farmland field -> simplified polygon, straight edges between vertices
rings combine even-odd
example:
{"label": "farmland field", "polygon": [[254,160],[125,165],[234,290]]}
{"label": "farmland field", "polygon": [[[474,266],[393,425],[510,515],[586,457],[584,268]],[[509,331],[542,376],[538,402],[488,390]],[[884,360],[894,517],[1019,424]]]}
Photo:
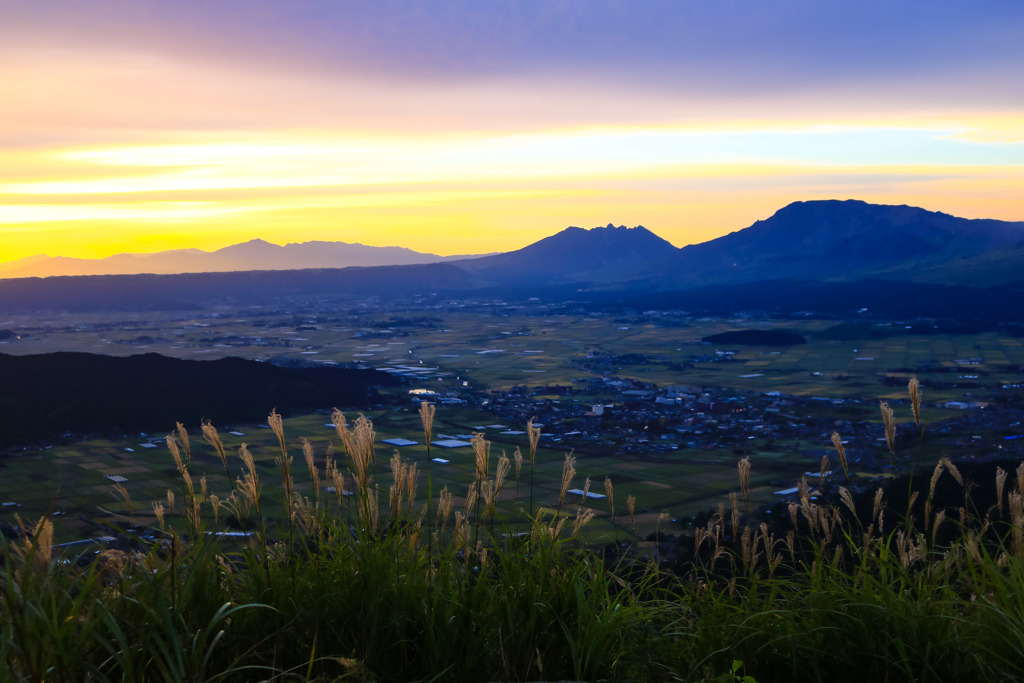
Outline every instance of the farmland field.
{"label": "farmland field", "polygon": [[[620,400],[613,389],[583,390],[587,380],[613,378],[663,389],[672,385],[828,399],[903,400],[912,374],[928,385],[922,419],[933,424],[956,413],[941,406],[948,401],[989,401],[1018,394],[1024,347],[1019,339],[995,331],[976,334],[910,334],[894,326],[873,324],[880,336],[838,341],[826,337],[835,320],[692,319],[676,317],[510,312],[501,306],[483,306],[476,310],[352,311],[327,315],[225,311],[215,315],[58,315],[0,321],[0,328],[20,330],[22,338],[0,342],[0,353],[19,354],[77,351],[121,355],[154,352],[185,359],[211,359],[229,355],[262,360],[358,365],[383,369],[406,378],[402,393],[414,388],[459,389],[492,396],[517,387],[536,387],[537,400],[558,398],[542,388],[574,386],[573,404]],[[803,471],[814,471],[830,444],[822,433],[776,439],[749,436],[741,448],[685,447],[685,437],[664,442],[674,450],[622,452],[611,445],[569,438],[568,424],[545,428],[534,474],[535,505],[557,506],[562,463],[568,451],[577,457],[575,488],[591,478],[591,492],[602,493],[606,475],[615,485],[617,531],[613,529],[606,501],[588,500],[598,514],[591,531],[602,540],[628,532],[626,497],[636,496],[638,533],[715,507],[737,489],[736,463],[745,453],[753,456],[752,504],[769,503]],[[119,482],[129,491],[139,521],[153,523],[151,504],[181,485],[161,434],[65,444],[13,453],[5,458],[0,495],[3,517],[66,513],[58,531],[66,541],[92,530],[92,521],[125,515],[130,509],[113,488]],[[402,458],[419,462],[419,501],[426,497],[425,449],[419,419],[411,400],[396,409],[368,411],[378,433],[377,470],[382,499],[391,483],[387,462],[394,449],[379,440],[403,437],[419,444],[400,448]],[[435,433],[464,438],[481,431],[493,443],[491,461],[526,445],[523,425],[506,422],[474,405],[438,406]],[[218,425],[230,455],[245,441],[259,464],[269,511],[280,502],[276,439],[255,414],[248,425]],[[298,491],[312,496],[299,438],[311,440],[321,470],[329,441],[341,451],[326,411],[290,418],[285,425]],[[431,465],[434,495],[447,484],[460,502],[474,473],[471,448],[433,449],[431,455],[451,462]],[[708,344],[701,339],[724,331],[778,329],[803,335],[808,343],[784,347]],[[199,435],[199,425],[187,425],[192,435],[194,476],[205,476],[209,492],[224,498],[231,491],[222,465]],[[824,402],[801,409],[801,419],[879,421],[877,410]],[[502,493],[499,511],[509,520],[518,519],[529,500],[527,468],[517,487],[513,477]],[[232,458],[231,478],[241,472],[240,460]],[[167,415],[168,433],[177,416]],[[990,446],[987,435],[975,448]]]}
{"label": "farmland field", "polygon": [[[25,331],[21,339],[0,342],[0,353],[19,355],[71,351],[124,355],[153,352],[185,359],[210,359],[229,355],[261,360],[282,359],[312,363],[357,363],[431,381],[469,381],[477,389],[505,390],[515,386],[559,385],[605,373],[663,386],[676,384],[723,387],[754,391],[776,391],[796,395],[890,397],[897,393],[878,381],[886,375],[934,380],[944,386],[931,399],[956,400],[963,396],[962,384],[986,392],[1018,380],[1024,356],[1021,340],[999,332],[972,334],[900,334],[899,326],[874,325],[888,337],[838,341],[819,336],[835,324],[834,320],[656,319],[622,320],[609,315],[509,313],[494,305],[469,312],[450,311],[356,312],[330,316],[233,312],[199,316],[157,314],[58,315],[50,319],[14,317],[0,321],[0,328]],[[702,338],[728,330],[779,329],[804,335],[809,343],[787,347],[702,344]],[[717,351],[730,352],[709,362],[693,360]],[[581,360],[607,358],[606,365],[596,369]]]}

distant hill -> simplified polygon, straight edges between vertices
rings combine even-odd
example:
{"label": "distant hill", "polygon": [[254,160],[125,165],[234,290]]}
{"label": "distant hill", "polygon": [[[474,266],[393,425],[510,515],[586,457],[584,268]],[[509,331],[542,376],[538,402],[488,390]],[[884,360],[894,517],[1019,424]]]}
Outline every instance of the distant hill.
{"label": "distant hill", "polygon": [[4,427],[0,432],[0,448],[30,443],[59,433],[94,434],[145,432],[169,433],[177,420],[195,429],[204,417],[218,424],[259,421],[274,407],[283,415],[293,410],[365,407],[375,392],[373,388],[397,383],[389,374],[373,370],[354,370],[338,368],[283,368],[267,363],[234,358],[205,361],[178,360],[153,353],[126,357],[114,357],[84,353],[65,352],[17,357],[0,353],[0,414],[4,414]]}
{"label": "distant hill", "polygon": [[[993,220],[970,220],[908,206],[875,205],[856,200],[795,202],[749,227],[714,240],[684,248],[659,271],[651,273],[648,281],[657,288],[672,289],[783,279],[810,281],[845,281],[869,279],[981,285],[1002,284],[1024,279],[1024,273],[1005,267],[1006,250],[1014,251],[1019,269],[1024,251],[1024,223]],[[979,272],[990,262],[1004,262],[998,281]]]}
{"label": "distant hill", "polygon": [[478,275],[484,280],[501,284],[526,284],[547,285],[580,282],[613,283],[629,277],[645,264],[660,260],[678,251],[676,247],[642,226],[631,228],[610,225],[587,230],[577,227],[569,227],[556,234],[515,251],[478,258],[468,261],[457,261],[452,264]]}
{"label": "distant hill", "polygon": [[172,250],[154,253],[126,253],[99,259],[85,259],[39,255],[7,263],[0,263],[0,278],[39,277],[81,275],[159,274],[278,270],[424,264],[467,259],[473,256],[440,256],[396,246],[381,247],[334,241],[315,241],[277,245],[258,239],[209,252],[197,249]]}
{"label": "distant hill", "polygon": [[[876,205],[854,200],[795,202],[749,227],[711,241],[678,249],[644,227],[607,226],[586,230],[574,226],[513,252],[415,265],[150,275],[0,279],[0,311],[197,309],[215,305],[294,304],[300,300],[342,301],[435,295],[448,298],[487,296],[512,299],[573,300],[724,313],[747,310],[846,314],[867,308],[874,314],[1003,322],[1021,318],[1020,292],[1024,289],[1024,222],[965,219],[913,207]],[[238,263],[285,249],[256,241],[223,250]],[[296,244],[310,254],[327,249],[324,243]]]}

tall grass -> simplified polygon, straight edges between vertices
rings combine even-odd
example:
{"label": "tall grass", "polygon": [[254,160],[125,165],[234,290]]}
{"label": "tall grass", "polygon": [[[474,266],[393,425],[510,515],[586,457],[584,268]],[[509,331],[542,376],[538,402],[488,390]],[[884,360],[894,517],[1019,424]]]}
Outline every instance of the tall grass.
{"label": "tall grass", "polygon": [[[373,425],[361,416],[351,422],[335,411],[338,442],[318,457],[309,442],[299,440],[308,475],[293,467],[283,422],[272,413],[270,425],[278,438],[281,511],[272,513],[251,452],[243,445],[233,466],[239,473],[226,492],[195,485],[188,432],[181,426],[167,439],[180,479],[177,494],[152,504],[156,542],[144,540],[77,557],[52,553],[51,521],[19,522],[23,536],[4,542],[0,586],[0,681],[224,680],[493,681],[562,680],[714,681],[868,680],[905,681],[1020,680],[1024,673],[1024,464],[1013,481],[1000,469],[993,483],[997,501],[985,510],[973,505],[972,484],[945,458],[901,510],[887,508],[888,493],[854,493],[841,439],[832,438],[843,468],[843,483],[823,476],[816,493],[806,481],[782,515],[755,516],[749,505],[750,460],[740,461],[737,491],[677,551],[686,556],[673,567],[660,561],[667,546],[638,542],[614,558],[584,544],[585,526],[596,512],[565,495],[575,476],[575,459],[566,455],[557,510],[533,507],[532,474],[540,433],[530,424],[530,454],[494,458],[483,436],[474,440],[475,477],[460,504],[446,487],[434,500],[416,501],[418,466],[395,454],[383,479],[376,472]],[[529,504],[519,508],[522,519],[503,519],[495,503],[515,464],[517,488],[521,467],[530,466]],[[201,433],[223,463],[227,460],[213,425],[204,422]],[[242,539],[218,535],[230,523],[249,532]],[[614,529],[614,488],[608,479],[604,484]],[[630,524],[635,530],[635,498],[627,497]],[[429,441],[433,411],[423,417]],[[889,458],[899,452],[887,441]]]}

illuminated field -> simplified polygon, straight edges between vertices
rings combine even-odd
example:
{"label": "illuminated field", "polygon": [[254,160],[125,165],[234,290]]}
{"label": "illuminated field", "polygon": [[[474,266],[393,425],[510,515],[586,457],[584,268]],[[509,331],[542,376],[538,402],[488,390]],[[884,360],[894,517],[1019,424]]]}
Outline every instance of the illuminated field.
{"label": "illuminated field", "polygon": [[[26,453],[8,459],[4,472],[3,501],[20,505],[3,509],[5,518],[16,512],[27,520],[56,512],[64,515],[57,527],[61,541],[71,541],[92,530],[90,520],[122,525],[128,521],[129,506],[117,495],[112,477],[121,477],[132,498],[137,522],[155,525],[151,502],[166,499],[168,489],[177,493],[177,513],[181,514],[181,483],[168,448],[162,442],[151,448],[142,446],[148,439],[136,436],[121,441],[97,440]],[[631,537],[626,501],[630,494],[637,498],[637,533],[644,536],[655,529],[663,512],[662,528],[676,527],[669,520],[711,509],[738,488],[735,455],[694,451],[654,459],[577,453],[577,475],[570,488],[582,488],[587,477],[591,478],[591,492],[603,494],[606,475],[614,482],[617,531],[613,529],[606,500],[589,500],[598,517],[589,527],[593,540]],[[392,480],[387,462],[395,450],[380,440],[407,437],[420,445],[398,449],[404,459],[419,463],[418,502],[425,502],[427,490],[426,455],[418,412],[412,407],[394,412],[372,414],[378,439],[376,470],[383,503]],[[254,456],[263,486],[265,515],[277,520],[281,502],[280,475],[273,458],[279,453],[275,437],[269,429],[248,425],[231,427],[246,436],[234,436],[220,429],[229,457],[231,476],[242,474],[242,463],[234,454],[241,443],[247,443]],[[285,427],[297,491],[312,498],[312,481],[302,458],[300,436],[312,441],[321,475],[329,441],[341,453],[341,446],[326,414],[314,414],[286,420]],[[491,415],[473,410],[441,408],[437,412],[435,434],[459,435],[483,431],[492,443],[491,474],[502,452],[511,458],[516,446],[529,453],[524,435],[503,435]],[[472,448],[434,449],[431,456],[449,460],[449,464],[432,463],[431,476],[435,496],[446,484],[456,497],[456,509],[461,506],[475,471]],[[534,507],[557,507],[565,449],[542,437],[534,472]],[[200,478],[205,476],[209,492],[225,499],[231,492],[220,460],[193,426],[191,433],[193,473],[198,491]],[[500,497],[499,514],[511,524],[523,519],[530,500],[528,454],[517,486],[513,469]],[[769,502],[774,498],[766,481],[779,475],[774,462],[771,470],[754,468],[752,479],[754,505]],[[581,497],[569,495],[563,510],[574,514]],[[510,431],[522,430],[522,425],[506,424]],[[335,499],[324,490],[324,500]]]}
{"label": "illuminated field", "polygon": [[[119,355],[154,352],[191,360],[232,356],[362,364],[408,375],[408,388],[489,390],[495,392],[518,386],[573,386],[576,392],[567,399],[581,404],[618,399],[610,389],[583,390],[589,378],[632,378],[660,387],[679,385],[810,396],[903,399],[909,374],[939,384],[927,390],[923,419],[931,424],[951,415],[936,404],[952,400],[987,400],[1018,380],[1024,349],[1020,340],[1001,333],[901,335],[856,341],[827,341],[815,335],[835,324],[831,321],[678,320],[671,323],[596,315],[507,315],[498,306],[475,312],[353,312],[321,317],[287,314],[197,316],[149,314],[109,316],[64,315],[46,319],[0,319],[0,328],[26,330],[24,338],[0,343],[1,353],[30,354],[72,350]],[[753,455],[753,504],[769,503],[803,471],[817,471],[817,458],[830,447],[826,439],[749,439],[741,448],[690,448],[638,455],[596,442],[563,438],[564,424],[542,438],[534,479],[535,505],[557,506],[562,463],[571,449],[577,458],[576,488],[590,476],[592,492],[602,493],[606,475],[614,482],[618,531],[613,530],[605,501],[589,501],[599,515],[591,527],[597,539],[628,533],[626,498],[636,496],[640,535],[652,532],[662,511],[671,519],[689,516],[715,507],[737,489],[736,461],[748,453]],[[68,512],[60,528],[67,541],[90,526],[76,515],[105,516],[101,509],[124,514],[128,506],[113,494],[112,476],[123,476],[139,519],[152,523],[151,501],[165,498],[168,488],[177,491],[181,485],[166,446],[143,447],[144,438],[134,436],[115,441],[95,441],[11,454],[5,461],[0,498],[23,506],[2,509],[5,521],[16,511],[27,518],[53,512]],[[501,422],[493,414],[468,407],[439,406],[435,433],[466,436],[482,430],[493,443],[491,472],[502,451],[511,457],[516,446],[526,449],[525,437],[501,432],[522,430],[524,425],[503,423],[509,430],[477,428]],[[227,425],[218,425],[230,453],[247,441],[258,461],[271,518],[280,502],[275,443],[271,432],[255,425],[263,416],[253,416],[252,424],[230,426],[247,436],[229,436]],[[321,469],[329,440],[341,452],[326,412],[289,419],[286,426],[299,491],[310,496],[310,480],[301,456],[300,436],[313,442]],[[700,343],[703,337],[732,329],[785,329],[805,335],[809,343],[790,347],[718,346]],[[431,452],[451,462],[432,466],[434,496],[446,483],[460,500],[473,476],[473,454],[466,447]],[[411,402],[395,412],[372,412],[379,439],[402,438],[422,442],[419,419]],[[198,425],[187,425],[193,434],[195,478],[206,475],[209,490],[222,498],[231,491],[220,462],[198,434]],[[518,520],[529,500],[527,468],[517,488],[513,477],[501,495],[500,512],[508,520]],[[802,409],[802,418],[878,420],[877,411],[826,404]],[[427,497],[424,446],[401,447],[401,457],[420,463],[419,499]],[[383,499],[391,482],[387,461],[394,449],[381,443],[377,449],[379,482]],[[231,465],[232,478],[241,471],[237,457]],[[167,430],[172,430],[176,417],[167,415]]]}
{"label": "illuminated field", "polygon": [[[754,321],[739,319],[701,319],[662,325],[647,321],[618,320],[608,315],[508,315],[496,306],[473,312],[411,311],[391,314],[361,312],[309,320],[301,314],[248,315],[227,311],[216,317],[150,314],[128,315],[64,315],[45,321],[34,318],[0,320],[0,328],[30,330],[30,337],[0,343],[0,353],[21,354],[75,351],[120,355],[154,352],[185,359],[207,359],[230,356],[264,360],[282,358],[317,363],[356,363],[408,374],[414,383],[417,369],[425,385],[436,386],[438,375],[447,382],[468,381],[473,389],[505,390],[517,386],[564,385],[602,375],[635,379],[661,387],[669,385],[707,386],[808,396],[891,398],[902,394],[902,387],[887,387],[881,380],[888,375],[905,380],[911,373],[941,388],[929,392],[929,402],[962,399],[964,385],[981,394],[1018,381],[1014,366],[1024,366],[1024,347],[1019,339],[1000,333],[915,335],[910,333],[871,339],[832,342],[815,336],[835,324],[831,321]],[[777,347],[701,344],[703,337],[730,330],[771,328],[801,333],[809,340],[804,345]],[[714,356],[718,350],[734,352],[718,362],[692,361],[697,356]]]}

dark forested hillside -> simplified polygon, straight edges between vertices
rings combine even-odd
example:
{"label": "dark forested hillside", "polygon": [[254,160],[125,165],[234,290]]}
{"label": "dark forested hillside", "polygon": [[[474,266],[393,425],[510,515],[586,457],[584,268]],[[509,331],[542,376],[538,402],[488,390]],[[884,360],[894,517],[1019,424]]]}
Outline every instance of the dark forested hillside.
{"label": "dark forested hillside", "polygon": [[362,407],[371,401],[375,386],[395,383],[388,374],[375,371],[334,368],[284,368],[265,363],[234,358],[206,361],[179,360],[154,354],[114,357],[82,353],[65,352],[31,356],[0,355],[0,413],[3,417],[3,427],[0,431],[0,447],[24,444],[69,432],[77,434],[142,431],[168,432],[177,420],[195,427],[205,418],[219,424],[235,420],[248,422],[274,408],[283,414],[293,410],[354,406]]}

